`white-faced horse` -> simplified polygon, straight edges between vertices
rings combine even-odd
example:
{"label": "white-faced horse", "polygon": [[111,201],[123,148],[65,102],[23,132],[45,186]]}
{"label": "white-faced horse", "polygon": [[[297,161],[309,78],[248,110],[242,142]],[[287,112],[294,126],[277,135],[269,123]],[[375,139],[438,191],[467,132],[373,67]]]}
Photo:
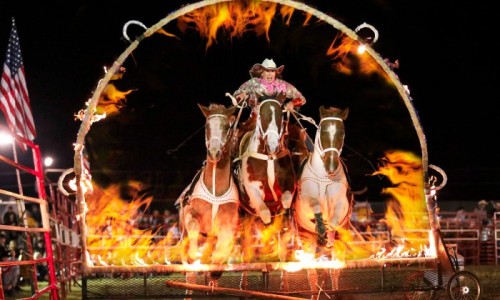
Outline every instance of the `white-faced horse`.
{"label": "white-faced horse", "polygon": [[353,200],[341,155],[345,134],[344,121],[348,115],[348,107],[344,110],[332,107],[328,108],[320,106],[320,120],[315,137],[314,150],[307,159],[300,172],[299,181],[299,192],[294,203],[294,215],[299,228],[308,232],[317,234],[317,242],[320,246],[333,245],[337,229],[349,227],[350,216],[352,209]]}
{"label": "white-faced horse", "polygon": [[[231,136],[233,132],[232,125],[235,119],[234,113],[237,107],[226,108],[219,104],[212,104],[208,107],[198,105],[206,117],[205,132],[205,139],[207,155],[206,162],[194,179],[178,200],[181,202],[180,215],[184,241],[183,261],[189,263],[200,261],[204,263],[221,264],[226,262],[233,248],[239,220],[239,193],[238,188],[234,181],[231,170]],[[211,272],[215,280],[221,272]],[[200,249],[204,250],[202,255]]]}

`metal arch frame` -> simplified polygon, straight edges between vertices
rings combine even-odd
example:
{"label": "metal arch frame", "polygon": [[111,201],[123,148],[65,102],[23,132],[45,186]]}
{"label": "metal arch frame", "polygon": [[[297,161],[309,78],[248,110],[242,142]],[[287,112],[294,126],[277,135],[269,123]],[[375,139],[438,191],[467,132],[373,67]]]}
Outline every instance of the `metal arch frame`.
{"label": "metal arch frame", "polygon": [[[82,176],[83,165],[82,164],[82,154],[84,147],[85,137],[89,130],[94,116],[94,112],[100,95],[113,76],[131,53],[136,49],[142,40],[149,37],[167,24],[185,14],[192,11],[203,7],[226,2],[233,2],[236,0],[206,0],[187,5],[171,13],[149,28],[141,35],[133,41],[121,55],[115,61],[104,77],[100,80],[91,98],[88,102],[82,119],[82,123],[78,132],[74,148],[74,167],[77,183],[76,201],[80,213],[85,211],[85,205],[84,192],[80,186],[80,180]],[[377,52],[371,46],[367,45],[366,50],[370,55],[382,68],[395,85],[408,110],[420,142],[421,150],[422,164],[424,175],[424,181],[427,177],[428,169],[428,157],[426,139],[416,111],[412,103],[412,99],[398,77],[391,68]],[[353,31],[342,23],[330,16],[303,3],[291,0],[262,0],[262,2],[270,2],[292,7],[298,10],[306,12],[327,23],[336,29],[341,31],[353,40],[363,43],[364,40]],[[82,213],[80,220],[82,235],[82,239],[86,240],[86,234],[87,228],[85,222],[85,215]],[[86,253],[87,249],[84,242],[82,248],[83,253]],[[84,262],[82,267],[87,268],[86,263]],[[138,25],[143,25],[142,23],[132,22]]]}

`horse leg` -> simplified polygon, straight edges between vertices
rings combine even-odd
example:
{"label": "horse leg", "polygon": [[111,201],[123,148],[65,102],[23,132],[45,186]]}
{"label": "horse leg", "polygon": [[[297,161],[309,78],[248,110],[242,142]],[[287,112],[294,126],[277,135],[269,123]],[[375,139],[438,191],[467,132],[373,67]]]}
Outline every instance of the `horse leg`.
{"label": "horse leg", "polygon": [[317,236],[317,243],[321,246],[325,246],[327,243],[328,238],[327,237],[327,232],[325,224],[321,213],[314,213],[315,221],[316,227],[315,225]]}
{"label": "horse leg", "polygon": [[292,193],[291,192],[287,190],[282,194],[281,198],[281,202],[285,210],[284,218],[283,221],[282,225],[282,229],[286,231],[289,229],[290,223],[289,219],[290,217],[290,208],[292,203],[293,197]]}
{"label": "horse leg", "polygon": [[325,225],[325,221],[323,219],[321,207],[320,203],[319,198],[311,196],[301,195],[301,197],[305,197],[308,201],[310,207],[314,215],[315,223],[315,228],[317,236],[317,241],[318,245],[323,246],[327,245],[327,230]]}
{"label": "horse leg", "polygon": [[271,223],[271,213],[269,209],[265,203],[259,187],[252,187],[246,190],[249,192],[247,193],[250,199],[250,205],[254,208],[261,219],[263,223],[267,225]]}
{"label": "horse leg", "polygon": [[[348,224],[350,218],[349,211],[349,203],[348,199],[344,197],[345,198],[340,198],[336,200],[335,205],[333,209],[333,215],[331,211],[330,213],[331,215],[328,223],[329,227],[328,234],[328,241],[329,245],[333,245],[336,239],[338,239],[339,229],[344,229],[348,229],[345,224]],[[344,252],[345,251],[341,249],[337,249],[337,254]],[[342,247],[341,245],[338,245],[337,248]],[[340,232],[342,235],[342,230]]]}
{"label": "horse leg", "polygon": [[191,213],[186,213],[185,220],[185,227],[187,231],[188,235],[188,244],[189,242],[187,253],[187,263],[191,263],[197,260],[200,256],[198,245],[198,241],[200,234],[200,226],[197,220],[193,217]]}
{"label": "horse leg", "polygon": [[[234,241],[235,231],[230,228],[223,228],[226,226],[221,226],[221,228],[218,228],[217,239],[214,251],[213,250],[211,260],[212,264],[221,264],[225,262],[231,254],[234,246]],[[214,271],[210,273],[212,281],[218,280],[222,275],[223,271]]]}

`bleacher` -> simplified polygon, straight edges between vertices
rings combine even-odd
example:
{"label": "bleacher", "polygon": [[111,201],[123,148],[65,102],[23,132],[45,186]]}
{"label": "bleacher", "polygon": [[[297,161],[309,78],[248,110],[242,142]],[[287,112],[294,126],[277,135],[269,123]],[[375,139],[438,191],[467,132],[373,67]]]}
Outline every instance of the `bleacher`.
{"label": "bleacher", "polygon": [[[457,212],[439,212],[438,218],[442,237],[445,243],[456,247],[457,251],[463,258],[465,265],[500,265],[500,212],[496,212],[488,224],[482,224],[481,217],[479,214],[471,212],[461,212],[457,218]],[[353,215],[352,223],[357,227],[361,234],[368,228],[370,231],[377,230],[381,223],[381,220],[385,217],[384,214],[372,213],[362,215],[362,220],[356,220],[357,214]]]}

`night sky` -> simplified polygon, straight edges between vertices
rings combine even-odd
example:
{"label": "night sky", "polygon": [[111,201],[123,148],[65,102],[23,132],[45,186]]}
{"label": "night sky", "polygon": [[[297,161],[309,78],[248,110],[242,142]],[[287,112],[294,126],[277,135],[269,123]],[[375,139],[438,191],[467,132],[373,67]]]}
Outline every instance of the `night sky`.
{"label": "night sky", "polygon": [[[268,56],[274,58],[278,65],[285,64],[284,78],[302,91],[309,101],[300,111],[317,119],[319,105],[350,107],[351,111],[346,127],[347,133],[345,155],[357,169],[353,176],[359,179],[370,172],[371,165],[362,163],[387,147],[416,150],[414,129],[402,103],[392,89],[379,78],[351,78],[334,74],[325,69],[329,59],[323,53],[336,32],[324,24],[311,24],[305,28],[300,22],[304,17],[296,14],[290,26],[276,25],[270,31],[271,42],[251,34],[230,39],[222,33],[219,40],[207,50],[205,40],[194,34],[186,34],[181,41],[156,34],[145,40],[126,62],[127,73],[117,85],[123,89],[136,89],[129,96],[127,106],[121,116],[93,124],[90,135],[88,149],[95,158],[94,165],[123,171],[122,176],[131,172],[175,172],[179,187],[189,180],[204,158],[203,131],[204,118],[195,103],[207,104],[212,101],[230,104],[225,92],[232,92],[249,77],[248,69]],[[448,176],[448,184],[439,194],[440,200],[500,200],[500,167],[496,140],[500,133],[498,124],[497,67],[498,46],[494,21],[500,16],[483,1],[316,1],[303,2],[333,17],[352,29],[365,22],[376,27],[381,35],[373,47],[381,56],[392,61],[399,60],[400,67],[395,70],[403,85],[407,85],[427,141],[429,162],[445,170]],[[25,65],[28,87],[38,136],[35,142],[40,145],[42,154],[56,156],[56,168],[73,167],[73,147],[80,124],[73,115],[84,107],[104,73],[103,66],[110,66],[129,44],[122,36],[122,27],[128,20],[137,20],[149,27],[188,2],[166,0],[164,4],[140,2],[128,6],[119,1],[67,1],[60,3],[52,1],[18,1],[2,5],[0,12],[0,56],[3,60],[10,30],[10,17],[15,16]],[[114,180],[104,172],[97,177],[105,182]],[[174,22],[168,26],[173,31],[177,30]]]}

